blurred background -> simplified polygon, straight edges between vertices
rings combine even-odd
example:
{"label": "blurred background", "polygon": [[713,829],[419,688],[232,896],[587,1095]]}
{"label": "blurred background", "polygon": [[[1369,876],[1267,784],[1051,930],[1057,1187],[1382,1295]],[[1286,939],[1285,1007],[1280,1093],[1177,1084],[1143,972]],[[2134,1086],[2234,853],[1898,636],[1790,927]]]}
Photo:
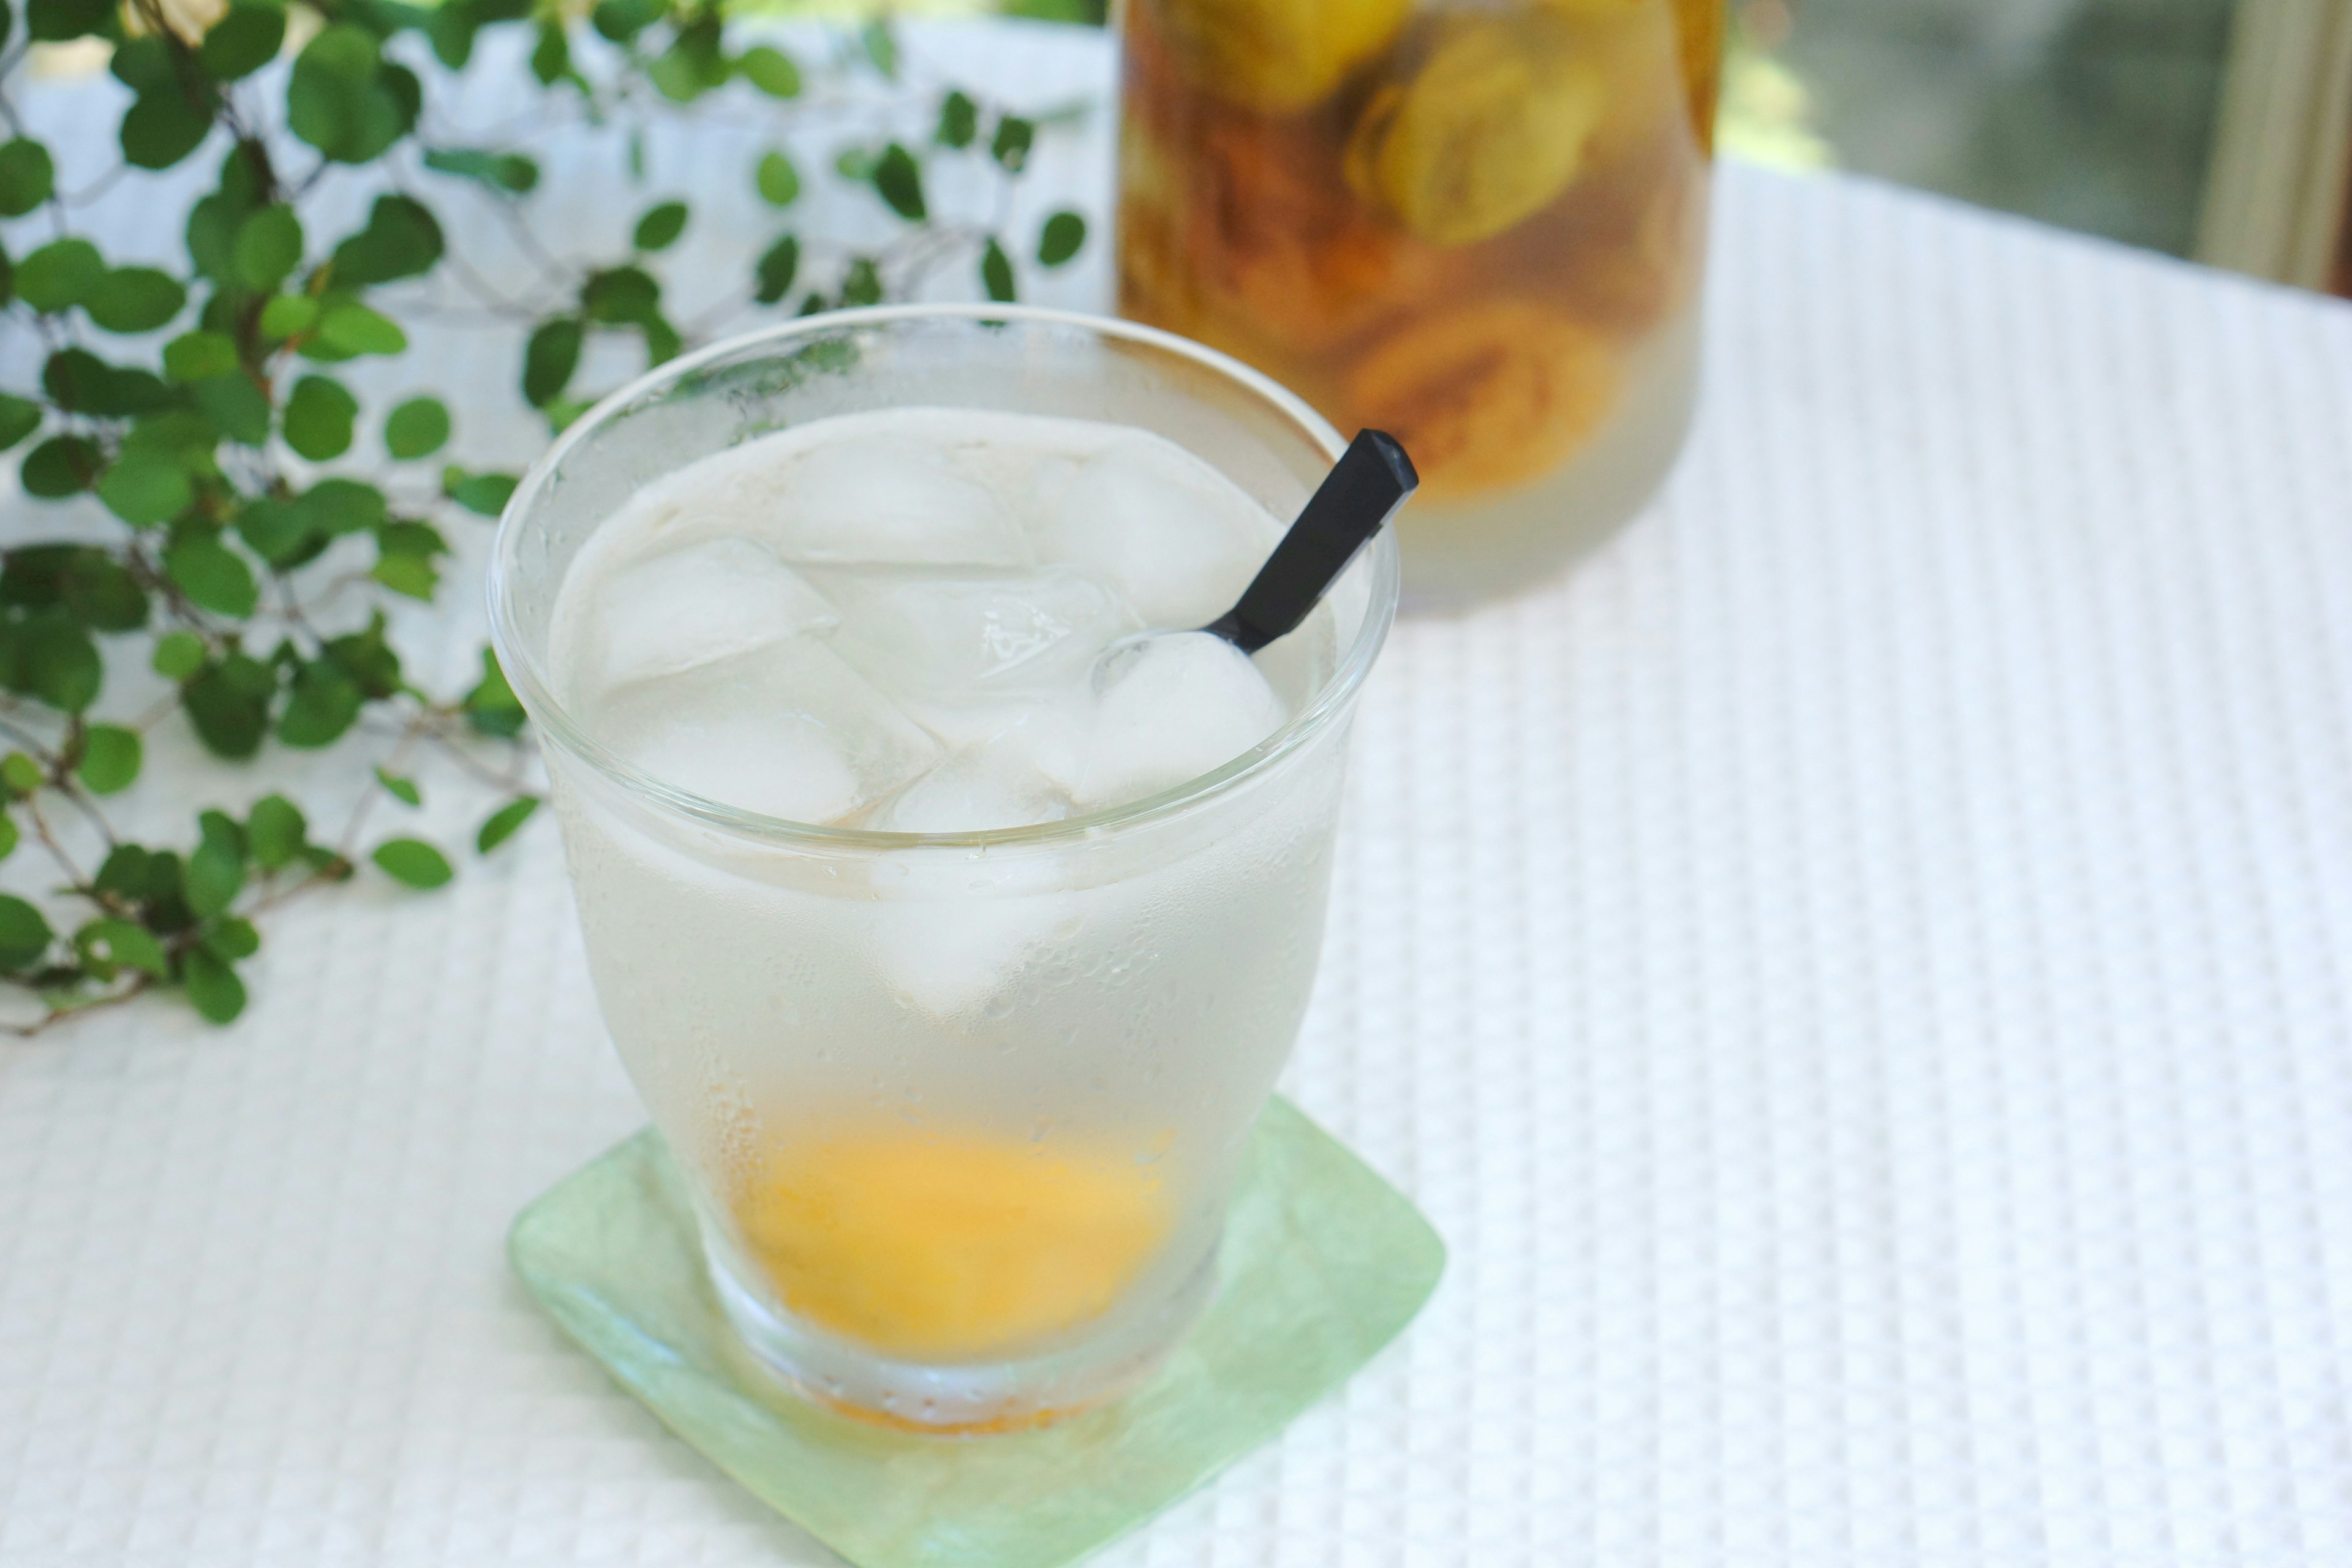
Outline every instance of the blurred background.
{"label": "blurred background", "polygon": [[[2352,296],[2352,226],[2346,222],[2352,179],[2352,0],[1733,0],[1720,136],[1724,152],[1783,169],[1839,166],[2074,229],[2291,283]],[[936,16],[995,11],[1087,25],[1103,24],[1107,0],[934,0],[897,9]],[[785,8],[812,14],[853,15],[861,7],[836,0],[788,0]]]}

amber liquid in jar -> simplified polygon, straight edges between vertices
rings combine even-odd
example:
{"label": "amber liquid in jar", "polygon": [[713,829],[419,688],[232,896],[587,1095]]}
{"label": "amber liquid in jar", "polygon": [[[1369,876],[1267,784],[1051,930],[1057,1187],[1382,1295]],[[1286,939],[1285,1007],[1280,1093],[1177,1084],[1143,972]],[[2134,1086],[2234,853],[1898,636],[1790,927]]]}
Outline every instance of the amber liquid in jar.
{"label": "amber liquid in jar", "polygon": [[1672,466],[1695,403],[1712,120],[1722,34],[1721,0],[1129,0],[1125,12],[1118,267],[1121,312],[1233,353],[1306,396],[1344,432],[1369,426],[1395,432],[1417,461],[1424,485],[1402,521],[1407,602],[1435,607],[1518,588],[1583,552],[1640,509]]}

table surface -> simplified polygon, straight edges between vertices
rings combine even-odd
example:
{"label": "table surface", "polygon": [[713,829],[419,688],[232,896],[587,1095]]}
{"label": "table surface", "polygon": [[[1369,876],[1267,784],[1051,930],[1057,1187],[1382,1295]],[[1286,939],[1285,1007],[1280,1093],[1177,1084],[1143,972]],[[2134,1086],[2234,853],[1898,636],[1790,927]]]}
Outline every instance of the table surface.
{"label": "table surface", "polygon": [[[1451,1272],[1418,1325],[1340,1395],[1103,1560],[1106,1564],[2344,1564],[2352,1539],[2352,310],[1856,182],[1732,169],[1721,175],[1705,406],[1686,458],[1651,512],[1570,580],[1464,618],[1402,624],[1366,698],[1326,960],[1288,1089],[1419,1201],[1452,1245]],[[0,1051],[0,1564],[819,1563],[825,1555],[668,1436],[562,1338],[507,1271],[501,1239],[523,1203],[641,1120],[598,1025],[553,835],[430,900],[357,888],[271,931],[249,1018],[220,1033],[158,1004]],[[1022,68],[1104,85],[1097,40],[1022,35]],[[961,68],[1011,69],[1002,47],[961,49]],[[1071,166],[1100,182],[1099,138]]]}

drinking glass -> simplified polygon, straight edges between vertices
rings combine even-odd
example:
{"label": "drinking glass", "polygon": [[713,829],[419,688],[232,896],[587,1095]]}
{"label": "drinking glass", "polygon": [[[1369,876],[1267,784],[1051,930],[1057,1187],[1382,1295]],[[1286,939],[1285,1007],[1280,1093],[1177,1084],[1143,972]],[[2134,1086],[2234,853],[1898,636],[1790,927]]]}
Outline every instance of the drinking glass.
{"label": "drinking glass", "polygon": [[597,995],[613,1040],[692,1191],[715,1297],[757,1362],[817,1399],[885,1421],[929,1429],[990,1430],[1032,1424],[1102,1402],[1147,1377],[1212,1294],[1223,1215],[1243,1152],[1297,1031],[1318,962],[1351,712],[1397,603],[1397,549],[1386,536],[1359,557],[1307,625],[1259,657],[1274,679],[1305,694],[1291,721],[1244,755],[1162,795],[1064,821],[1005,830],[919,836],[794,824],[698,797],[645,773],[601,744],[566,706],[566,672],[550,667],[550,625],[567,567],[641,486],[746,439],[831,416],[919,405],[1107,420],[1158,433],[1215,466],[1277,517],[1292,517],[1343,447],[1335,431],[1293,395],[1218,353],[1139,325],[1002,305],[838,311],[740,338],[680,359],[614,394],[570,427],[518,486],[496,539],[489,589],[496,652],[541,737]]}

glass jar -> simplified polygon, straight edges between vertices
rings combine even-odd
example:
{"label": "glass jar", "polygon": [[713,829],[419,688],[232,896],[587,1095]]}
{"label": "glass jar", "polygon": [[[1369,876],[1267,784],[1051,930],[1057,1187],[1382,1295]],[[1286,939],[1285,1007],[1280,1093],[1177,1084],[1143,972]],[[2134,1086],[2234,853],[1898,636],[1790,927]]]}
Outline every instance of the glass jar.
{"label": "glass jar", "polygon": [[1425,482],[1400,520],[1408,606],[1453,605],[1519,586],[1580,554],[1633,515],[1659,486],[1682,444],[1696,400],[1711,138],[1722,30],[1721,0],[1129,0],[1125,10],[1118,237],[1121,312],[1233,353],[1302,395],[1343,430],[1384,427],[1403,440]]}

